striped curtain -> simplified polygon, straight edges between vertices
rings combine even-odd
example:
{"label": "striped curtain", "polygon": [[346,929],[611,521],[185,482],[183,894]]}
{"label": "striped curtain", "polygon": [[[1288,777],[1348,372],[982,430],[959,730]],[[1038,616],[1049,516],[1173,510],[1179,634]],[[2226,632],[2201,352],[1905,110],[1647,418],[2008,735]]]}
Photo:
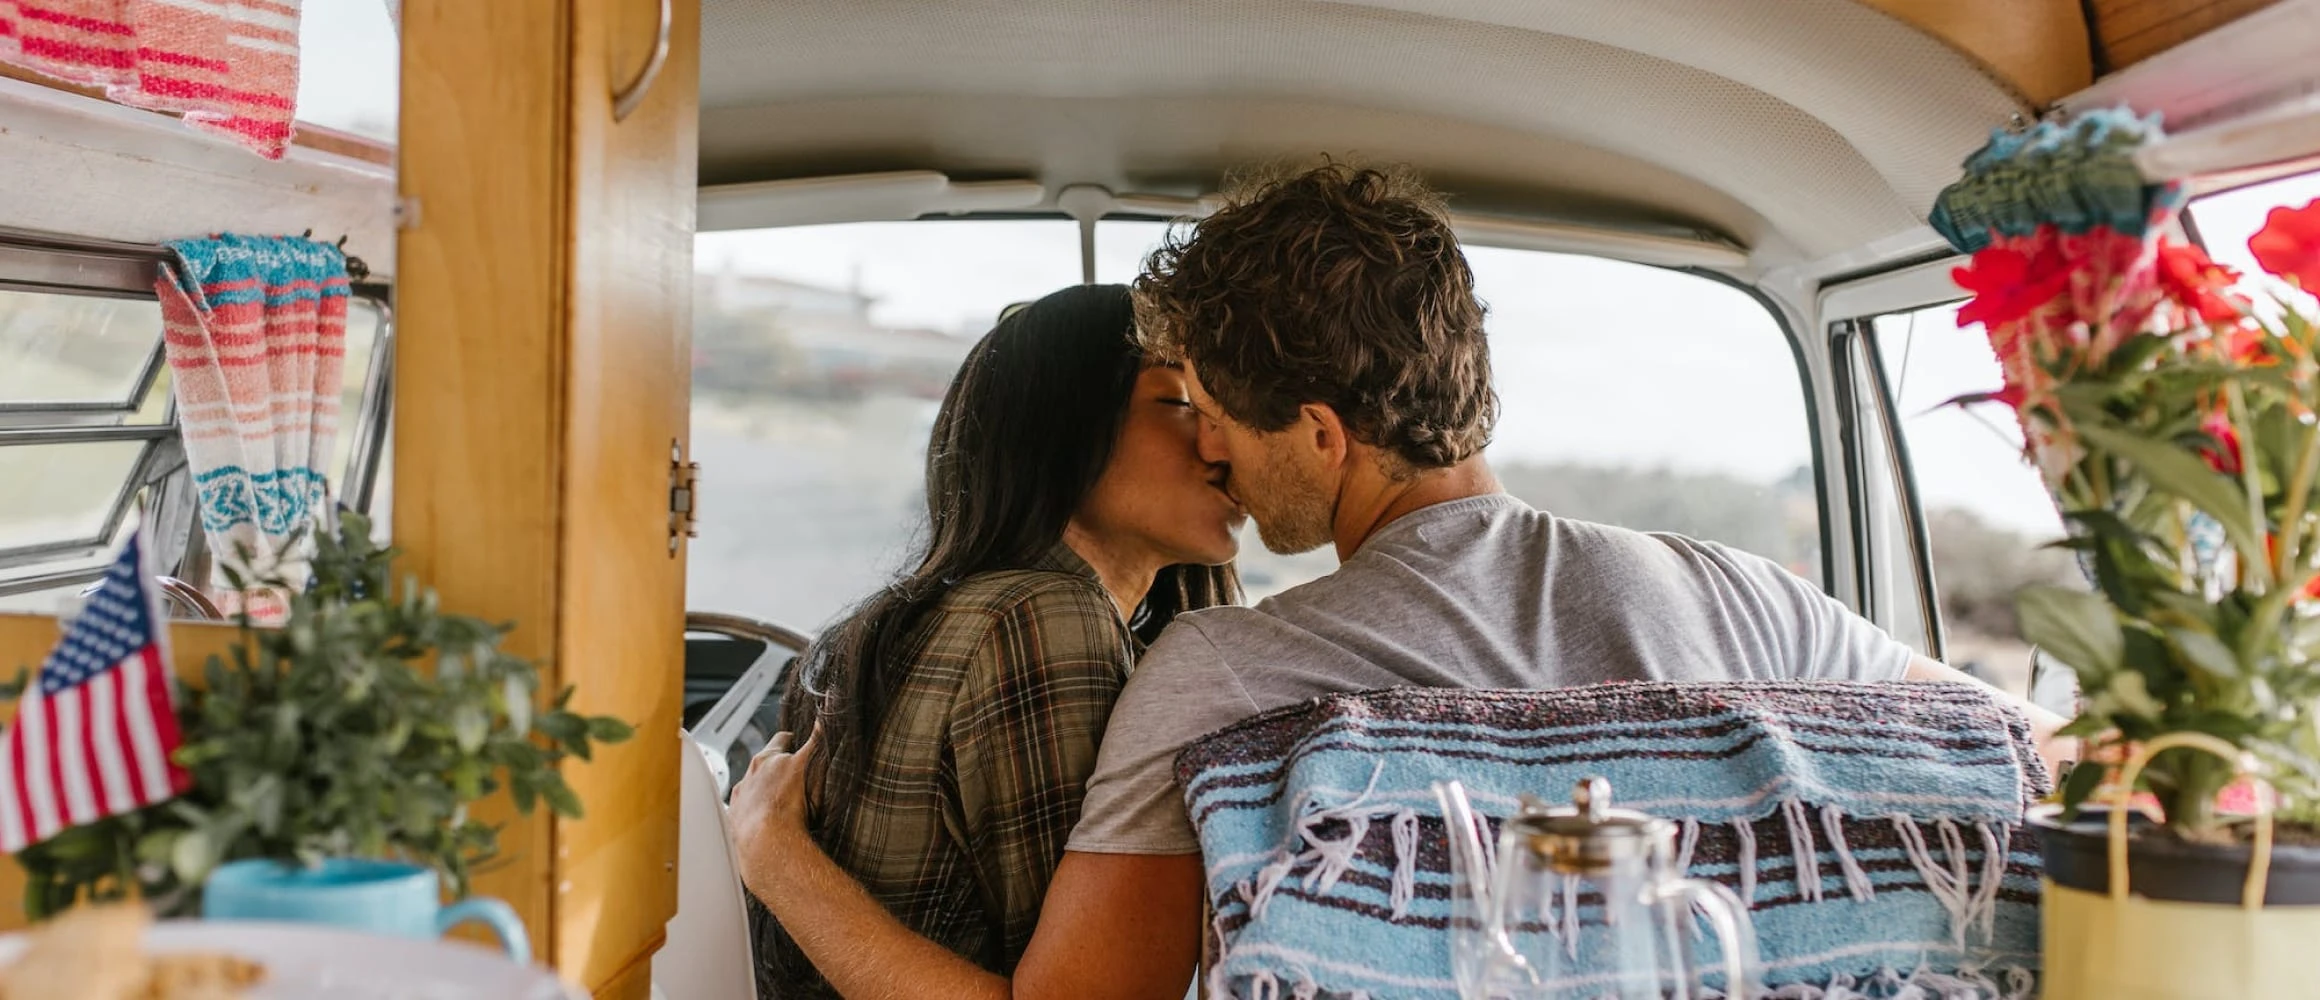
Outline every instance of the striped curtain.
{"label": "striped curtain", "polygon": [[299,28],[302,0],[0,0],[0,61],[73,83],[104,88],[111,100],[131,106],[181,114],[189,125],[228,136],[271,160],[282,158],[290,142],[299,74]]}
{"label": "striped curtain", "polygon": [[250,579],[274,573],[293,585],[304,583],[312,523],[331,512],[328,477],[337,431],[349,286],[344,254],[332,244],[297,238],[227,236],[171,243],[178,262],[166,268],[157,285],[164,318],[166,352],[204,531],[222,561]]}

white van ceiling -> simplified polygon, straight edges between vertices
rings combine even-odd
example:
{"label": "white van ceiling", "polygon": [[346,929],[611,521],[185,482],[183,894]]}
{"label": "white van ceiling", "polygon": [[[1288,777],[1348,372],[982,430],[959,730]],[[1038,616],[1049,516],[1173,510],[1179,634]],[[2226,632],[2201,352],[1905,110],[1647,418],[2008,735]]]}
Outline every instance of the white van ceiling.
{"label": "white van ceiling", "polygon": [[1465,210],[1652,230],[1692,229],[1748,247],[1754,272],[1919,240],[1924,213],[1967,155],[2026,102],[1978,63],[1884,12],[1845,0],[704,0],[701,153],[703,185],[899,170],[938,170],[960,180],[1029,178],[1048,187],[1096,183],[1113,191],[1194,196],[1215,189],[1224,171],[1249,162],[1330,154],[1417,164]]}

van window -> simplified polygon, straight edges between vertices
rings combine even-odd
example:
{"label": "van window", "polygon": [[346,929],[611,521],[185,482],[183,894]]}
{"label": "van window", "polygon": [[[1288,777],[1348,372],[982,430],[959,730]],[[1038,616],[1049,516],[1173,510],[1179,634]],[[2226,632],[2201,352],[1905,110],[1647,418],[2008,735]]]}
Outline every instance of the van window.
{"label": "van window", "polygon": [[300,55],[297,116],[300,123],[317,125],[392,144],[397,140],[400,55],[399,35],[388,13],[389,4],[371,0],[306,3],[300,15]]}
{"label": "van window", "polygon": [[[1488,457],[1507,491],[1554,514],[1650,531],[1666,531],[1717,541],[1772,558],[1799,575],[1825,586],[1818,487],[1801,367],[1785,333],[1768,309],[1743,291],[1693,274],[1593,257],[1472,246],[1465,248],[1486,316],[1501,412]],[[1252,601],[1334,570],[1333,549],[1285,557],[1264,550],[1252,525],[1244,534],[1239,569]],[[1130,280],[1165,229],[1160,223],[1106,223],[1098,228],[1099,265],[1118,268],[1103,280]]]}
{"label": "van window", "polygon": [[[1078,233],[1069,221],[975,221],[830,225],[699,237],[693,450],[703,467],[702,539],[690,556],[688,607],[748,614],[807,629],[821,627],[892,574],[924,512],[920,481],[926,437],[947,375],[1004,308],[1078,281]],[[1510,491],[1561,515],[1713,539],[1766,555],[1813,581],[1822,582],[1821,515],[1803,382],[1792,346],[1772,315],[1747,293],[1695,275],[1593,258],[1473,247],[1468,251],[1486,304],[1502,413],[1490,456]],[[1264,551],[1252,527],[1244,536],[1240,572],[1253,599],[1328,573],[1337,561],[1329,550],[1284,557]],[[1097,280],[1129,282],[1165,228],[1160,223],[1118,220],[1097,225]]]}
{"label": "van window", "polygon": [[[194,529],[189,516],[172,520],[149,508],[161,483],[183,496],[190,488],[171,399],[170,376],[161,352],[162,324],[158,302],[120,289],[62,290],[0,287],[0,482],[12,487],[0,490],[0,611],[51,612],[100,573],[115,546],[145,517],[183,530],[155,540],[161,553],[182,552]],[[346,502],[345,486],[359,475],[361,465],[378,463],[359,447],[386,412],[385,386],[371,376],[381,361],[386,313],[377,303],[357,297],[349,304],[337,450],[329,470],[334,498]]]}
{"label": "van window", "polygon": [[0,406],[18,408],[123,409],[118,419],[132,419],[142,396],[151,386],[161,328],[158,302],[151,299],[0,289]]}
{"label": "van window", "polygon": [[[1931,549],[1935,594],[1949,664],[2015,693],[2031,692],[2031,647],[2022,640],[2014,612],[2015,592],[2032,583],[2086,588],[2086,579],[2068,553],[2045,546],[2063,537],[2062,521],[2036,470],[2024,460],[2021,430],[2010,411],[1994,403],[1965,408],[1943,405],[1956,397],[1999,389],[2003,375],[1979,325],[1959,329],[1956,302],[1875,317],[1868,330],[1901,433]],[[1924,648],[1914,600],[1903,600],[1895,632]],[[1886,556],[1912,591],[1923,585],[1905,561],[1912,553],[1898,546]]]}
{"label": "van window", "polygon": [[55,589],[79,583],[70,574],[98,570],[118,534],[132,524],[134,498],[176,434],[160,352],[161,324],[158,303],[122,288],[67,289],[26,284],[0,287],[0,485],[0,570],[0,610],[54,610]]}
{"label": "van window", "polygon": [[688,555],[688,608],[738,614],[816,631],[893,576],[924,517],[923,472],[926,443],[941,396],[966,353],[1008,307],[1079,282],[1077,227],[1058,220],[970,220],[904,223],[866,223],[703,234],[697,238],[691,457],[702,465],[699,540]]}
{"label": "van window", "polygon": [[2278,308],[2273,296],[2293,293],[2283,281],[2263,272],[2248,248],[2248,240],[2264,226],[2268,212],[2277,207],[2299,208],[2320,198],[2320,170],[2221,192],[2195,200],[2187,210],[2192,229],[2212,258],[2241,272],[2241,289],[2249,294],[2258,309],[2273,314]]}

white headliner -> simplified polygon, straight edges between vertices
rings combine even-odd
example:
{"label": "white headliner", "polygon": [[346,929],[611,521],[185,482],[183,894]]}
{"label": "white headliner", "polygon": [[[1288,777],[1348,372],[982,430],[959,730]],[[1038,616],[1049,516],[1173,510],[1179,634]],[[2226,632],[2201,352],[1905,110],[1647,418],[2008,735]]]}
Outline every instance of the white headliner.
{"label": "white headliner", "polygon": [[1413,162],[1453,195],[1462,210],[1720,235],[1752,250],[1749,272],[1792,267],[1873,245],[1910,245],[1937,190],[1956,176],[1962,159],[2023,103],[1971,59],[1886,14],[1847,0],[931,0],[705,0],[701,149],[703,185],[891,170],[938,169],[958,179],[1031,178],[1054,190],[1083,182],[1122,192],[1193,195],[1213,189],[1224,170],[1253,161],[1327,153]]}

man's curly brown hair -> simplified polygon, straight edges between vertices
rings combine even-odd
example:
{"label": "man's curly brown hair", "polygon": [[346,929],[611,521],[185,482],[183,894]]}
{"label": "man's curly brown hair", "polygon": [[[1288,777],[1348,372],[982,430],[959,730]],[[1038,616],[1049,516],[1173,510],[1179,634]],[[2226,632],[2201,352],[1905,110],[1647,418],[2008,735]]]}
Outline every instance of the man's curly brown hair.
{"label": "man's curly brown hair", "polygon": [[1190,362],[1202,384],[1230,419],[1264,432],[1290,426],[1305,403],[1322,403],[1334,410],[1355,438],[1389,454],[1402,473],[1451,466],[1480,452],[1490,439],[1497,412],[1483,322],[1484,310],[1441,199],[1408,171],[1330,164],[1299,172],[1241,179],[1230,187],[1225,207],[1194,225],[1173,227],[1133,285],[1139,335],[1149,356]]}

